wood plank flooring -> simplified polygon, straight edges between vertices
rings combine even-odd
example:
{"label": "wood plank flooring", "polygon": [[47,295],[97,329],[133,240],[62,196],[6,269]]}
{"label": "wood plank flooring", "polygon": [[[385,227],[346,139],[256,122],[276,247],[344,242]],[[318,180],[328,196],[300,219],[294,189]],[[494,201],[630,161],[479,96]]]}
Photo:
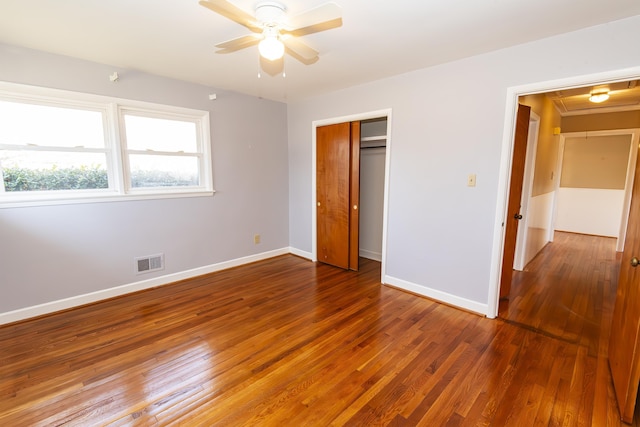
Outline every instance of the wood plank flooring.
{"label": "wood plank flooring", "polygon": [[[288,255],[33,320],[0,327],[0,426],[102,425],[287,426],[518,426],[541,425],[576,426],[620,426],[606,359],[606,346],[615,285],[616,257],[607,239],[562,235],[535,260],[543,281],[576,283],[555,295],[546,290],[533,291],[528,273],[514,279],[511,303],[501,308],[504,319],[487,319],[379,284],[380,264],[363,259],[360,272],[345,271]],[[590,268],[571,246],[585,246],[595,261]]]}
{"label": "wood plank flooring", "polygon": [[[608,367],[607,352],[610,328],[616,292],[620,255],[615,252],[616,239],[562,232],[555,232],[554,242],[548,245],[532,260],[523,272],[514,272],[511,295],[508,302],[501,302],[500,315],[507,323],[533,330],[540,334],[575,345],[587,354],[589,362],[596,364],[595,380],[592,379],[594,413],[593,425],[620,425]],[[633,425],[640,425],[637,412]]]}
{"label": "wood plank flooring", "polygon": [[530,262],[522,272],[514,272],[512,290],[509,303],[501,305],[500,316],[510,322],[531,327],[542,333],[588,347],[590,355],[596,354],[600,344],[599,339],[601,335],[608,332],[615,301],[619,261],[615,251],[616,239],[562,232],[556,232],[554,242],[546,247]]}

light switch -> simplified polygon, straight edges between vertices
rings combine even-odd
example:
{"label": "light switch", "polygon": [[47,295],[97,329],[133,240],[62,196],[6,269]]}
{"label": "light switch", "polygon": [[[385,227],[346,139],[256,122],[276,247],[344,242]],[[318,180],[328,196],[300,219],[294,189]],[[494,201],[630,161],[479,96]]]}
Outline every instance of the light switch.
{"label": "light switch", "polygon": [[476,185],[476,174],[470,174],[468,175],[467,186],[470,187],[475,187]]}

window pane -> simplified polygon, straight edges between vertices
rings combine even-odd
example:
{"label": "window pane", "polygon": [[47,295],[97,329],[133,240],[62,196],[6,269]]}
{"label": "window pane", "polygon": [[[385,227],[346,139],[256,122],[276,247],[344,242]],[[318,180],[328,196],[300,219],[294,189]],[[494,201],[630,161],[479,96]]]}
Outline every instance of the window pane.
{"label": "window pane", "polygon": [[103,117],[101,112],[14,102],[0,101],[0,144],[70,147],[105,148],[103,125]]}
{"label": "window pane", "polygon": [[66,190],[95,189],[108,189],[108,178],[106,162],[106,155],[102,153],[77,153],[34,151],[20,151],[0,150],[0,161],[6,192]]}
{"label": "window pane", "polygon": [[172,152],[186,152],[193,153],[197,152],[197,141],[196,124],[192,122],[125,115],[125,123],[127,148],[131,150],[150,150]]}
{"label": "window pane", "polygon": [[199,161],[198,157],[192,156],[173,156],[151,155],[130,155],[131,186],[135,188],[156,187],[199,186]]}

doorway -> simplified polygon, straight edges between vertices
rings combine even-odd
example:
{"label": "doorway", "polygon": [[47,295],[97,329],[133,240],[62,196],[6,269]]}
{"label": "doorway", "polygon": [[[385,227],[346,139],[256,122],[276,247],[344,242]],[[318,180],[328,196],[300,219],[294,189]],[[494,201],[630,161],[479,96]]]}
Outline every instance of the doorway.
{"label": "doorway", "polygon": [[[620,225],[627,218],[637,150],[637,129],[590,132],[587,139],[584,132],[559,133],[550,141],[555,149],[550,153],[559,160],[548,168],[556,179],[543,193],[532,197],[523,191],[521,212],[523,216],[518,233],[518,242],[525,247],[534,247],[529,259],[521,263],[515,262],[509,272],[514,285],[507,301],[501,301],[499,317],[557,336],[567,323],[585,321],[600,325],[600,309],[594,310],[601,302],[598,295],[606,294],[605,289],[616,277],[613,266],[616,256],[616,240],[623,241],[626,228]],[[525,186],[533,180],[533,170],[524,175]],[[561,117],[545,113],[546,121]],[[600,241],[606,242],[607,249],[598,250],[594,248],[605,245]],[[537,165],[537,173],[545,169]],[[571,129],[571,122],[564,123]],[[586,329],[580,325],[577,330]]]}
{"label": "doorway", "polygon": [[507,93],[505,120],[505,129],[503,136],[501,163],[498,190],[498,197],[494,231],[487,317],[494,318],[498,315],[498,306],[500,291],[500,286],[504,239],[504,225],[507,215],[507,208],[509,185],[511,174],[511,161],[513,146],[513,138],[515,127],[515,120],[519,97],[529,94],[538,94],[556,91],[566,88],[589,87],[608,83],[635,80],[640,79],[640,66],[636,68],[592,75],[575,77],[562,80],[546,82],[508,88]]}
{"label": "doorway", "polygon": [[[625,205],[622,211],[622,217],[615,230],[619,235],[606,238],[589,236],[583,232],[572,236],[592,237],[601,240],[609,239],[608,249],[595,259],[591,258],[593,244],[575,246],[566,243],[571,239],[561,236],[564,247],[560,244],[545,248],[533,262],[535,271],[528,287],[542,290],[547,282],[555,284],[552,291],[545,291],[547,302],[535,292],[526,293],[527,286],[523,287],[517,296],[513,313],[507,308],[501,310],[501,318],[512,323],[522,308],[531,309],[526,321],[520,325],[546,335],[551,335],[565,341],[587,340],[579,343],[589,356],[595,355],[599,358],[608,347],[609,359],[602,358],[611,370],[621,415],[627,423],[632,419],[636,398],[639,379],[638,372],[638,360],[636,355],[638,323],[640,306],[632,303],[638,300],[637,293],[629,296],[628,290],[638,288],[634,269],[640,262],[633,255],[640,253],[639,236],[640,211],[638,201],[640,183],[636,174],[635,184],[630,185],[633,175],[632,165],[636,164],[638,137],[638,129],[624,129],[628,135],[618,139],[623,150],[618,150],[621,161],[612,169],[616,175],[622,174],[617,181],[624,182],[622,190]],[[573,156],[583,158],[590,149],[586,135],[580,141],[576,141]],[[625,79],[603,80],[596,79],[586,83],[587,88],[597,85],[613,84],[638,78],[632,75]],[[593,165],[583,174],[591,181],[595,175],[606,174],[607,168]],[[597,211],[599,202],[581,210],[572,204],[569,214],[574,217],[577,211]],[[595,142],[601,152],[614,153],[612,145]],[[560,254],[548,258],[546,263],[541,261],[544,255],[563,247]],[[577,188],[592,191],[594,186],[576,185],[562,185],[567,188]],[[624,251],[616,255],[613,237],[617,237],[620,247],[624,247]],[[603,300],[608,308],[588,307],[589,303],[597,302],[601,304]],[[607,259],[609,273],[601,274],[603,259]],[[581,317],[582,309],[587,310],[577,324],[582,326],[576,328],[570,320]],[[603,130],[613,127],[630,128],[638,127],[636,122],[633,126],[604,125]],[[611,311],[613,292],[617,288],[615,311]],[[550,314],[548,309],[557,307],[567,312]],[[559,160],[556,171],[564,170],[564,162]],[[542,326],[546,320],[551,320],[551,328]],[[630,231],[624,244],[627,221]],[[579,272],[587,271],[593,269],[587,276],[580,276]],[[507,277],[503,270],[503,276],[497,280],[500,291],[500,281]],[[583,249],[583,253],[576,258],[576,249]],[[594,284],[595,292],[584,291]],[[596,313],[595,319],[589,319],[587,315]],[[554,199],[560,186],[558,178]],[[512,183],[516,175],[508,173]],[[572,176],[574,184],[582,180]],[[632,325],[624,331],[621,325]],[[508,244],[503,236],[502,246]],[[560,159],[565,152],[559,149]],[[602,187],[607,190],[619,187]],[[522,280],[526,282],[526,276],[521,275]],[[560,324],[552,325],[560,318]],[[632,190],[635,198],[631,203]],[[586,133],[592,129],[585,126]],[[558,204],[554,203],[554,214]],[[500,203],[506,203],[506,196]],[[548,297],[555,292],[556,297]],[[552,221],[554,230],[557,224]],[[607,316],[599,317],[604,312]],[[621,158],[626,154],[628,159]],[[596,198],[592,195],[586,198]],[[609,330],[611,335],[608,341]]]}
{"label": "doorway", "polygon": [[[510,190],[509,213],[518,212],[519,222],[508,218],[513,223],[518,222],[516,256],[506,257],[515,245],[514,236],[509,234],[509,224],[514,229],[513,224],[507,223],[500,289],[500,298],[508,301],[511,278],[515,271],[522,271],[531,260],[549,243],[553,241],[554,231],[560,231],[610,237],[617,240],[616,251],[622,251],[625,238],[637,152],[639,129],[630,128],[617,130],[577,131],[586,122],[606,127],[624,126],[624,115],[619,115],[617,120],[596,110],[587,115],[580,115],[580,121],[567,122],[552,106],[546,94],[537,94],[519,99],[525,105],[534,98],[538,99],[537,108],[546,105],[547,112],[541,112],[545,117],[545,135],[542,139],[542,161],[536,162],[536,151],[532,143],[536,143],[535,133],[531,125],[541,119],[531,115],[525,171],[512,172],[511,183],[516,180],[515,176],[522,176],[522,195],[516,199]],[[560,133],[560,118],[572,132]],[[584,118],[599,114],[597,122]],[[523,145],[522,129],[517,143]],[[556,126],[551,137],[551,125]],[[524,164],[524,159],[517,163]]]}
{"label": "doorway", "polygon": [[366,145],[379,144],[375,139],[380,139],[378,135],[368,135],[366,129],[370,123],[373,128],[377,128],[376,123],[381,123],[384,119],[384,137],[385,141],[384,158],[384,170],[382,204],[382,215],[381,246],[379,256],[381,264],[381,283],[385,282],[387,220],[388,214],[388,196],[391,142],[391,109],[386,109],[359,114],[337,117],[323,120],[319,120],[312,122],[312,231],[312,261],[318,261],[318,215],[317,208],[318,204],[317,185],[317,167],[318,163],[317,152],[318,145],[317,136],[317,128],[324,126],[333,125],[350,122],[361,122],[365,124],[365,132],[363,135]]}

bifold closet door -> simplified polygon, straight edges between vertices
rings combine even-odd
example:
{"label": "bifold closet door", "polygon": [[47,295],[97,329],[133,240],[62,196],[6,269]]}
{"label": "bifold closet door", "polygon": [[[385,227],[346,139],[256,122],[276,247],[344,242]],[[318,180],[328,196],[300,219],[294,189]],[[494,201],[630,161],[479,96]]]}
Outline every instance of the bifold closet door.
{"label": "bifold closet door", "polygon": [[360,122],[351,123],[343,123],[318,127],[316,131],[316,161],[317,237],[317,251],[318,261],[346,269],[358,269],[359,191],[359,156]]}

